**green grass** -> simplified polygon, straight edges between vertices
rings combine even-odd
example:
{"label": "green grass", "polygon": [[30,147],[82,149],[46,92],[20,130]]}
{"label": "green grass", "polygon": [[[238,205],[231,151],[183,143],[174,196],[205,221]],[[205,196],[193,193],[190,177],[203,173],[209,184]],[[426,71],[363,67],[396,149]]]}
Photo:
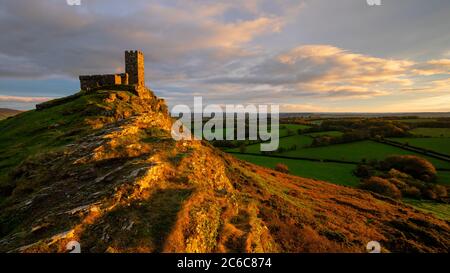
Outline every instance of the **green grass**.
{"label": "green grass", "polygon": [[323,132],[311,133],[305,134],[312,137],[323,136],[327,136],[338,137],[343,135],[343,133],[339,131],[327,131]]}
{"label": "green grass", "polygon": [[[311,143],[312,138],[302,135],[280,138],[280,147],[288,148],[295,144],[298,146],[297,150],[285,152],[277,155],[292,157],[299,157],[317,159],[324,159],[348,161],[355,162],[359,162],[364,159],[368,160],[373,159],[382,160],[391,155],[414,155],[422,157],[428,160],[438,168],[445,168],[450,169],[450,163],[440,160],[432,158],[396,147],[368,140],[343,144],[338,144],[320,147],[304,147]],[[260,153],[260,144],[256,144],[247,146],[246,153]],[[239,149],[232,149],[231,152],[239,152]]]}
{"label": "green grass", "polygon": [[448,185],[450,186],[450,172],[446,171],[438,171],[438,179],[437,181],[439,184]]}
{"label": "green grass", "polygon": [[[303,147],[310,145],[312,142],[312,138],[302,135],[294,135],[292,136],[280,138],[280,143],[279,147],[284,147],[282,148],[288,149],[292,147],[293,145],[297,145],[298,149],[300,149]],[[260,154],[261,152],[260,145],[262,144],[255,144],[253,145],[248,145],[246,149],[246,153],[255,153]],[[231,149],[227,151],[234,152],[238,152],[241,150],[238,148],[234,148],[236,149]]]}
{"label": "green grass", "polygon": [[412,146],[437,152],[442,153],[448,155],[450,155],[450,138],[391,138],[390,140],[406,144],[407,143]]}
{"label": "green grass", "polygon": [[449,138],[450,136],[450,128],[418,128],[408,131],[414,135],[429,137],[444,137]]}
{"label": "green grass", "polygon": [[324,120],[312,120],[314,121],[310,121],[310,123],[317,125],[321,125],[323,121]]}
{"label": "green grass", "polygon": [[299,129],[307,129],[311,127],[307,125],[293,124],[280,124],[279,127],[280,128],[279,131],[280,137],[286,136],[288,135],[288,131],[290,131],[295,134],[297,134]]}
{"label": "green grass", "polygon": [[270,168],[274,168],[278,163],[282,163],[288,166],[291,174],[303,177],[332,182],[332,183],[349,186],[357,186],[360,180],[352,174],[355,166],[350,164],[330,163],[325,163],[291,159],[283,159],[264,156],[258,156],[237,154],[235,156],[243,160],[262,166]]}
{"label": "green grass", "polygon": [[442,168],[450,168],[450,163],[440,160],[428,157],[412,152],[399,148],[384,144],[366,140],[367,141],[362,141],[343,144],[339,144],[321,147],[307,148],[300,149],[283,153],[284,156],[299,157],[304,157],[318,159],[327,159],[348,161],[359,162],[364,159],[368,160],[373,159],[381,160],[391,155],[407,155],[411,154],[423,157],[427,159],[437,167]]}
{"label": "green grass", "polygon": [[408,204],[422,211],[434,214],[435,216],[444,220],[450,221],[450,204],[439,203],[431,201],[425,200],[404,199],[403,201]]}
{"label": "green grass", "polygon": [[[311,127],[307,125],[289,124],[280,124],[279,127],[279,136],[282,137],[288,136],[289,131],[293,132],[291,133],[294,134],[298,134],[298,129],[307,129]],[[222,128],[218,128],[214,131],[217,132],[223,135],[223,136],[225,140],[226,132],[226,127]],[[225,123],[224,121],[224,125],[225,127]]]}
{"label": "green grass", "polygon": [[0,121],[0,178],[5,175],[5,172],[11,167],[15,166],[29,156],[35,154],[43,152],[62,146],[70,141],[71,137],[64,137],[64,134],[71,129],[73,124],[81,122],[79,115],[64,115],[65,111],[74,105],[57,106],[43,111],[32,110],[18,115],[11,119]]}
{"label": "green grass", "polygon": [[103,101],[108,93],[93,93],[80,96],[75,96],[63,104],[54,106],[40,111],[32,110],[17,115],[12,118],[0,121],[0,184],[6,176],[8,172],[27,158],[34,155],[39,154],[58,149],[93,131],[93,130],[85,121],[86,117],[93,118],[99,117],[110,118],[102,116],[105,110],[110,110],[112,106],[117,111],[119,108],[125,112],[131,105],[121,101],[107,106]]}

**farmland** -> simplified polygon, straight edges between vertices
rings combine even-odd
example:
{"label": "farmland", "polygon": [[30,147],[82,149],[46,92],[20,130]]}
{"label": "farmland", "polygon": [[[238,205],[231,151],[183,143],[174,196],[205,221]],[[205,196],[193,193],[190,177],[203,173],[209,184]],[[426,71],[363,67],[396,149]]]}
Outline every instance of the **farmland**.
{"label": "farmland", "polygon": [[[288,151],[281,153],[273,153],[276,155],[280,155],[288,157],[307,158],[321,160],[331,160],[351,162],[356,164],[364,160],[373,160],[371,159],[381,160],[391,155],[422,155],[399,148],[369,140],[319,147],[306,147],[311,144],[312,140],[309,136],[299,135],[280,139],[280,147],[287,148],[297,144],[297,150]],[[440,160],[423,156],[422,156],[430,161],[438,168],[450,169],[450,163]],[[247,146],[246,153],[260,153],[260,144],[256,144]],[[228,152],[239,152],[239,149],[232,149]]]}
{"label": "farmland", "polygon": [[281,159],[272,157],[238,154],[235,156],[243,160],[251,162],[255,164],[270,168],[274,168],[280,162],[287,165],[291,171],[292,174],[308,178],[328,181],[337,184],[349,186],[356,186],[359,182],[357,178],[352,173],[355,165],[338,163],[320,162],[316,162],[304,160],[288,159]]}
{"label": "farmland", "polygon": [[445,154],[450,156],[450,138],[435,137],[429,138],[393,138],[389,139],[391,140],[414,147],[416,147]]}
{"label": "farmland", "polygon": [[[323,120],[319,123],[315,120],[306,125],[290,124],[280,124],[280,140],[278,150],[271,152],[261,152],[260,143],[251,143],[247,142],[239,146],[224,148],[225,151],[233,154],[238,158],[255,164],[274,169],[279,164],[284,164],[291,174],[307,178],[328,181],[332,183],[353,187],[359,187],[361,179],[355,175],[355,170],[360,163],[382,161],[391,156],[411,155],[426,159],[438,169],[436,182],[440,185],[450,186],[450,161],[445,158],[445,154],[450,155],[450,128],[424,128],[419,126],[427,123],[434,122],[438,123],[443,121],[428,118],[424,119],[419,119],[385,120],[375,119],[374,121],[353,119],[349,120],[342,119]],[[437,202],[430,200],[408,199],[404,201],[421,210],[432,213],[443,219],[448,219],[450,214],[450,205]],[[379,135],[385,129],[387,138],[380,139]],[[368,133],[362,133],[367,126]],[[369,123],[366,127],[363,123]],[[319,139],[328,141],[316,141]],[[420,148],[414,150],[408,148]],[[439,157],[438,153],[444,155]]]}
{"label": "farmland", "polygon": [[415,129],[408,131],[412,134],[419,137],[423,136],[424,137],[432,137],[436,138],[441,137],[450,138],[450,128],[415,128]]}

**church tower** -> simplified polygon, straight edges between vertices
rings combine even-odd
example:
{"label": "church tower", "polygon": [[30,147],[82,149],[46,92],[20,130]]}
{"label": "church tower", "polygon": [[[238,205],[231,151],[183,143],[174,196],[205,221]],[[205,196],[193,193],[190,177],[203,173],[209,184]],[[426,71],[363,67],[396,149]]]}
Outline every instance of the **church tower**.
{"label": "church tower", "polygon": [[142,51],[136,51],[125,51],[125,72],[128,73],[129,78],[128,83],[131,85],[141,86],[145,86],[145,82],[144,59],[144,55]]}

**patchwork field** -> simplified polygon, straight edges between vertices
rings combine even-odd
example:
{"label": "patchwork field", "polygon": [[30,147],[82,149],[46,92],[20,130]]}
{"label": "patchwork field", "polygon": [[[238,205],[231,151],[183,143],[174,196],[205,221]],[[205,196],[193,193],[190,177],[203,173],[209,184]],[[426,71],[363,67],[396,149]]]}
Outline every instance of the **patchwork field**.
{"label": "patchwork field", "polygon": [[390,140],[405,144],[407,144],[411,146],[420,148],[437,152],[448,155],[450,155],[450,138],[432,137],[434,138],[390,138]]}
{"label": "patchwork field", "polygon": [[418,128],[408,131],[413,134],[418,136],[433,137],[441,137],[450,138],[450,128]]}
{"label": "patchwork field", "polygon": [[[225,150],[233,153],[238,158],[255,164],[273,169],[277,164],[281,163],[287,166],[291,174],[302,177],[327,181],[338,184],[357,188],[361,180],[353,174],[358,162],[374,160],[382,160],[391,155],[415,155],[426,159],[439,169],[450,169],[450,163],[421,153],[407,150],[403,148],[370,140],[357,141],[340,144],[333,144],[316,147],[311,147],[314,137],[327,136],[338,138],[344,134],[340,131],[327,131],[311,133],[298,134],[298,129],[304,129],[308,126],[296,125],[281,125],[280,126],[280,151],[270,154],[263,154],[260,150],[260,144],[254,144],[239,148]],[[419,137],[387,138],[394,141],[416,147],[450,155],[450,128],[417,128],[409,132]],[[450,220],[450,205],[428,200],[408,199],[404,201],[422,211],[434,214],[441,219]],[[450,185],[450,171],[438,170],[437,177],[437,183],[443,185]],[[406,122],[423,122],[424,119],[410,120],[400,120]],[[336,161],[342,161],[342,163],[328,161]],[[424,121],[432,121],[430,118]]]}
{"label": "patchwork field", "polygon": [[301,129],[305,129],[310,128],[310,126],[297,124],[280,124],[280,128],[279,131],[280,137],[287,136],[291,134],[297,134],[298,130]]}
{"label": "patchwork field", "polygon": [[357,186],[359,182],[357,177],[353,176],[352,172],[356,165],[336,163],[320,162],[315,162],[303,160],[287,159],[273,158],[275,157],[260,156],[237,154],[235,156],[240,159],[262,166],[270,168],[274,168],[278,163],[282,163],[288,166],[292,174],[308,178],[328,181],[337,184],[349,186]]}
{"label": "patchwork field", "polygon": [[321,136],[342,136],[343,134],[342,132],[338,131],[327,131],[323,132],[311,133],[305,134],[312,137]]}
{"label": "patchwork field", "polygon": [[[280,153],[275,153],[275,155],[280,155],[289,157],[293,157],[317,159],[324,159],[333,160],[348,161],[357,163],[362,161],[363,159],[367,160],[374,159],[381,160],[391,155],[415,155],[423,157],[427,159],[431,162],[438,168],[450,169],[450,163],[441,160],[428,157],[409,151],[396,147],[368,140],[342,144],[338,144],[320,147],[305,147],[312,143],[312,137],[301,135],[297,135],[280,139],[280,146],[287,149],[293,145],[297,145],[297,149]],[[260,153],[260,144],[256,144],[247,146],[246,153]],[[239,152],[239,148],[228,150],[234,152]]]}

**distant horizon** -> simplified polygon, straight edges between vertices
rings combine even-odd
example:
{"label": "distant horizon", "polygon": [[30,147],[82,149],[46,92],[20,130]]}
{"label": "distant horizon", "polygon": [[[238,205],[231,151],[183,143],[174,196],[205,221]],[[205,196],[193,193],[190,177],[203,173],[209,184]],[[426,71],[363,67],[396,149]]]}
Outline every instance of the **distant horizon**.
{"label": "distant horizon", "polygon": [[[363,114],[378,115],[376,114],[385,115],[393,114],[396,115],[404,115],[425,114],[449,114],[449,118],[450,116],[450,111],[437,111],[435,112],[280,112],[280,115],[289,114],[300,114],[304,115],[311,114],[346,114],[350,115]],[[19,111],[23,112],[30,111],[35,109],[35,107],[27,109],[20,109],[8,107],[0,107],[0,110],[8,110]],[[196,112],[193,114],[202,114],[197,112]]]}

